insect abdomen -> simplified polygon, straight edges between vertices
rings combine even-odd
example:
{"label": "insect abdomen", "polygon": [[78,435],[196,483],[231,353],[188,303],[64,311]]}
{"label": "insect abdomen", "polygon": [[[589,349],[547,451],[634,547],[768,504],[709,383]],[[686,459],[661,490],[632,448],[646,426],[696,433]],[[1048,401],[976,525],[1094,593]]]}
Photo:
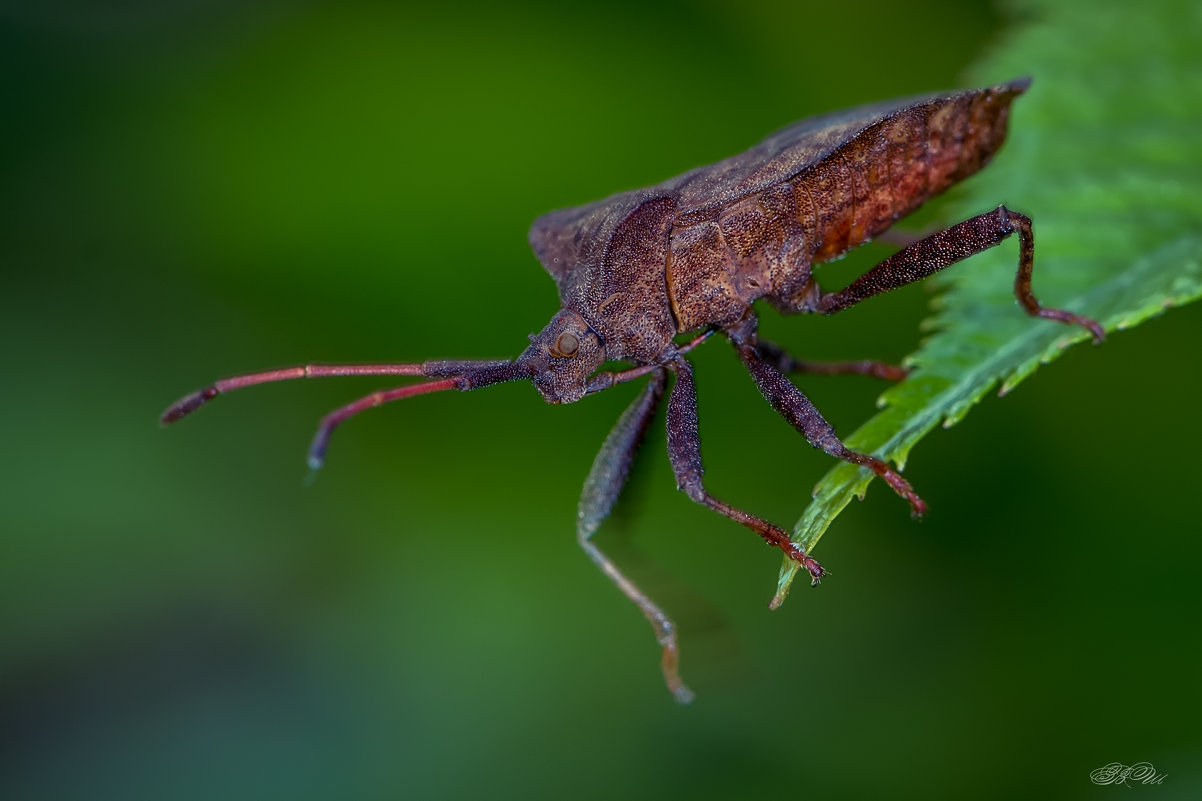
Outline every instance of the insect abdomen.
{"label": "insect abdomen", "polygon": [[796,212],[809,242],[812,262],[817,263],[837,257],[877,235],[933,197],[982,168],[1004,141],[1010,101],[1019,93],[1008,88],[1002,91],[988,90],[923,103],[901,111],[867,128],[827,159],[793,178],[796,197],[803,199]]}

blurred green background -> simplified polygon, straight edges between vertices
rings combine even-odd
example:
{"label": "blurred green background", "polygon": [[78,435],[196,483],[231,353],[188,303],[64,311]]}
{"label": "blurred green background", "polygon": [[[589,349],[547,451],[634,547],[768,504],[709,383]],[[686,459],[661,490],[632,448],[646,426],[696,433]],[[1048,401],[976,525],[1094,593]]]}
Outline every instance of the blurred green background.
{"label": "blurred green background", "polygon": [[[1168,776],[1156,798],[1195,798],[1202,788],[1197,495],[1202,306],[1187,307],[1095,347],[1078,347],[1004,400],[990,398],[953,431],[933,435],[914,452],[906,473],[932,507],[921,526],[909,521],[904,504],[877,488],[839,519],[817,553],[835,576],[769,613],[780,558],[745,531],[677,494],[656,424],[622,505],[598,539],[679,621],[685,678],[700,695],[692,708],[677,707],[663,687],[650,628],[576,548],[573,526],[577,493],[599,444],[637,388],[629,385],[569,407],[546,407],[528,384],[418,399],[363,415],[338,431],[320,479],[306,488],[303,452],[319,416],[381,385],[376,379],[292,383],[239,392],[168,431],[155,424],[165,404],[220,375],[295,363],[515,356],[557,308],[554,287],[527,249],[525,231],[538,213],[659,180],[738,151],[798,116],[962,83],[962,70],[997,41],[1004,17],[990,6],[951,2],[867,5],[791,3],[444,4],[63,0],[5,5],[0,14],[0,245],[5,459],[0,467],[0,796],[7,798],[753,798],[1102,797],[1088,773],[1107,763],[1147,760]],[[789,526],[830,461],[809,448],[765,405],[726,347],[714,342],[696,355],[708,485],[719,496]],[[763,331],[807,358],[900,358],[915,346],[930,292],[917,285],[830,320],[764,316]],[[800,385],[845,433],[870,415],[880,386],[866,379],[801,379]],[[872,246],[823,272],[837,285],[889,251]]]}

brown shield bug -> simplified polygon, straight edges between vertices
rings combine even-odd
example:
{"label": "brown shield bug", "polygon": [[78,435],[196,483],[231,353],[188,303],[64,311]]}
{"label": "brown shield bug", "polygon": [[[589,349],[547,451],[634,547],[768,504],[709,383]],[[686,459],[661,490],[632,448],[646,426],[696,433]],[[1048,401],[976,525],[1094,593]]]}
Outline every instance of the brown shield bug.
{"label": "brown shield bug", "polygon": [[[984,167],[1004,141],[1011,102],[1030,85],[1026,78],[987,88],[882,103],[804,120],[775,133],[746,152],[645,189],[625,192],[591,204],[547,214],[534,221],[530,234],[532,249],[557,284],[562,308],[516,359],[507,361],[428,361],[421,363],[291,367],[223,379],[174,403],[161,417],[173,423],[220,394],[251,385],[300,378],[377,375],[424,377],[427,381],[371,394],[332,412],[322,420],[309,452],[310,467],[320,467],[333,429],[360,411],[414,395],[447,390],[467,391],[506,381],[529,380],[548,403],[569,403],[621,383],[646,376],[647,384],[607,437],[585,483],[578,511],[577,536],[585,552],[648,618],[663,649],[662,670],[670,691],[683,703],[693,696],[679,678],[675,625],[590,539],[616,502],[645,431],[666,390],[668,372],[675,377],[667,402],[667,449],[678,487],[694,501],[747,527],[803,566],[816,585],[826,572],[779,527],[713,497],[703,486],[694,379],[686,354],[716,331],[729,340],[766,400],[817,449],[875,472],[921,516],[926,506],[907,482],[881,459],[849,450],[811,402],[785,377],[785,372],[860,373],[895,379],[905,376],[903,369],[873,362],[818,364],[801,361],[758,337],[752,303],[762,297],[782,312],[834,314],[876,295],[924,278],[1019,233],[1020,247],[1014,294],[1028,315],[1086,327],[1098,342],[1105,336],[1099,323],[1084,316],[1040,305],[1032,292],[1033,240],[1030,218],[1001,206],[911,243],[837,292],[821,291],[812,268],[878,235],[929,199]],[[607,361],[625,361],[633,366],[617,372],[598,370]]]}

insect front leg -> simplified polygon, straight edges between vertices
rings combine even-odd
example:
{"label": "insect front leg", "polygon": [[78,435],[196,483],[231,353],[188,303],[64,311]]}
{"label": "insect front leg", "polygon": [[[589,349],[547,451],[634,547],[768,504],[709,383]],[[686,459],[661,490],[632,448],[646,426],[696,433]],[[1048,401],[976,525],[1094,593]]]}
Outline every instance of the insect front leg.
{"label": "insect front leg", "polygon": [[888,483],[891,488],[910,503],[913,517],[919,517],[925,513],[926,505],[901,476],[880,459],[848,449],[837,436],[834,429],[804,394],[789,381],[780,370],[760,357],[757,351],[754,329],[755,319],[750,317],[726,333],[765,398],[779,414],[804,436],[810,444],[839,459],[867,467]]}
{"label": "insect front leg", "polygon": [[812,584],[817,584],[826,573],[823,567],[804,550],[792,542],[786,532],[774,525],[722,502],[708,493],[702,482],[703,467],[700,450],[696,395],[691,365],[685,358],[678,358],[667,365],[676,375],[667,410],[667,435],[669,456],[679,489],[686,493],[692,500],[753,530],[767,542],[779,548],[810,573]]}
{"label": "insect front leg", "polygon": [[921,280],[962,260],[997,245],[1017,231],[1020,238],[1020,257],[1014,288],[1016,298],[1030,316],[1081,326],[1089,330],[1096,344],[1105,338],[1104,328],[1091,318],[1061,309],[1043,307],[1034,295],[1031,287],[1034,247],[1031,219],[1001,206],[994,210],[954,225],[910,245],[880,263],[842,290],[820,296],[814,310],[827,314],[836,313],[872,296]]}
{"label": "insect front leg", "polygon": [[643,440],[645,433],[662,397],[666,382],[664,370],[660,368],[651,373],[651,378],[643,390],[623,413],[607,437],[593,463],[583,489],[578,508],[578,532],[582,540],[590,539],[613,508],[625,484],[634,457]]}
{"label": "insect front leg", "polygon": [[667,686],[679,703],[686,704],[693,700],[694,694],[680,679],[676,626],[666,613],[627,577],[618,568],[590,539],[610,512],[626,483],[631,465],[664,392],[665,374],[662,368],[653,372],[651,379],[640,394],[624,412],[607,437],[593,464],[585,483],[579,503],[577,521],[577,536],[579,544],[588,556],[625,595],[638,606],[653,628],[657,641],[663,647],[662,668]]}

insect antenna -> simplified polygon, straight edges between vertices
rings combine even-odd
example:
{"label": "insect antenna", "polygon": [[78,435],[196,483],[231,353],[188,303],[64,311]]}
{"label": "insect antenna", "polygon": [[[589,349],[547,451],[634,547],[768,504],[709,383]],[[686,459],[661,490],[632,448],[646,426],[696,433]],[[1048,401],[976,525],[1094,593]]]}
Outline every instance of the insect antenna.
{"label": "insect antenna", "polygon": [[238,389],[255,385],[295,379],[325,377],[390,375],[403,376],[422,376],[424,364],[372,364],[350,365],[311,365],[307,365],[256,372],[219,380],[209,386],[185,396],[167,408],[160,417],[161,424],[171,424],[190,414],[217,396]]}
{"label": "insect antenna", "polygon": [[454,389],[465,391],[508,381],[531,378],[534,366],[528,361],[488,361],[436,360],[411,364],[329,365],[308,365],[250,373],[219,380],[209,386],[185,396],[167,408],[160,417],[162,424],[173,423],[190,414],[217,396],[234,390],[265,383],[308,378],[358,376],[418,376],[435,379],[421,383],[375,392],[332,411],[322,419],[308,452],[308,466],[315,471],[322,466],[330,437],[337,426],[358,413],[390,402],[422,394]]}
{"label": "insect antenna", "polygon": [[458,378],[447,378],[386,390],[378,391],[338,408],[323,417],[315,434],[308,452],[307,463],[311,471],[316,471],[322,467],[329,440],[335,428],[347,419],[363,411],[390,402],[417,395],[457,388]]}

